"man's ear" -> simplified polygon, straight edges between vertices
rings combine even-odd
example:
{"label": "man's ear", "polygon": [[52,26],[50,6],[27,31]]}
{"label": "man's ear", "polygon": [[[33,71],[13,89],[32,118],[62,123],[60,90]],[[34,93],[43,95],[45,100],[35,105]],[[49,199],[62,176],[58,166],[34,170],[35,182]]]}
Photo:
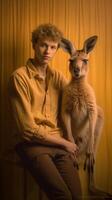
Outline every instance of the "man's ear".
{"label": "man's ear", "polygon": [[88,54],[88,53],[92,51],[96,44],[98,37],[99,36],[94,35],[96,36],[93,36],[89,38],[86,40],[85,41],[83,47],[84,52]]}

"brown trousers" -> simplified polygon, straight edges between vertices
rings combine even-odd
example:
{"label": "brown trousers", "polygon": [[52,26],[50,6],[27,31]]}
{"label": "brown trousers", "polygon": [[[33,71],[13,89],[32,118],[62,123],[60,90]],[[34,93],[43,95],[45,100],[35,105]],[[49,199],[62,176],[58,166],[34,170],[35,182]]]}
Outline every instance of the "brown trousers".
{"label": "brown trousers", "polygon": [[42,188],[50,200],[74,200],[81,199],[81,186],[77,169],[75,169],[69,153],[64,150],[60,148],[55,147],[51,147],[39,145],[35,143],[21,143],[16,146],[16,150],[21,159],[23,163],[30,172],[39,186]]}

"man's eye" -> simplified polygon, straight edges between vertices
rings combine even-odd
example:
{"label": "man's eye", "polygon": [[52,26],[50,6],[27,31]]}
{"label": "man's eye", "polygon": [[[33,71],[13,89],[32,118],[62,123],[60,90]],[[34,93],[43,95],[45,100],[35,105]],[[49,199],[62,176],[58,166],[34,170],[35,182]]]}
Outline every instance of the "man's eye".
{"label": "man's eye", "polygon": [[51,49],[57,49],[57,47],[55,46],[51,46]]}
{"label": "man's eye", "polygon": [[46,47],[46,45],[44,44],[39,45],[42,47]]}
{"label": "man's eye", "polygon": [[88,62],[88,60],[87,59],[83,59],[83,61],[86,65]]}

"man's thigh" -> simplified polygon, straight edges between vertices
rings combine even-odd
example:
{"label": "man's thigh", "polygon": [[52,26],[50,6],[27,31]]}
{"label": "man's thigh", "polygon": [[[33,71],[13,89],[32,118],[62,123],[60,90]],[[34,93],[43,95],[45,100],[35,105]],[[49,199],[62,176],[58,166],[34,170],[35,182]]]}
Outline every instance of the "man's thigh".
{"label": "man's thigh", "polygon": [[74,166],[74,165],[69,153],[64,154],[62,150],[62,153],[57,151],[57,153],[54,160],[56,166],[60,174],[68,187],[71,192],[72,196],[73,199],[77,199],[79,197],[80,199],[81,195],[81,185],[79,176],[78,171]]}
{"label": "man's thigh", "polygon": [[[52,150],[48,155],[48,150],[46,154],[45,152],[45,148],[44,147],[44,151],[42,154],[38,154],[38,148],[35,147],[35,152],[33,152],[33,148],[29,149],[31,148],[27,147],[22,149],[23,148],[19,148],[17,151],[26,167],[34,178],[38,185],[39,183],[40,187],[42,187],[50,199],[59,199],[70,200],[72,199],[71,194],[66,184],[56,166],[54,161],[56,150],[52,148]],[[63,153],[66,154],[66,153],[67,152]],[[36,154],[37,151],[37,156]],[[61,195],[61,199],[60,197]]]}

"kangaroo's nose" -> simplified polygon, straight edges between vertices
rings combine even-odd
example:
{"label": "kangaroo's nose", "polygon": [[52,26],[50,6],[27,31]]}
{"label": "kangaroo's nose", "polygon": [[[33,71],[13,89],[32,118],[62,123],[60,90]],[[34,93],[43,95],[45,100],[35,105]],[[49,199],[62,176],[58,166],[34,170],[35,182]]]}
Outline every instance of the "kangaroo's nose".
{"label": "kangaroo's nose", "polygon": [[75,67],[74,70],[75,73],[77,73],[81,70],[77,67]]}

